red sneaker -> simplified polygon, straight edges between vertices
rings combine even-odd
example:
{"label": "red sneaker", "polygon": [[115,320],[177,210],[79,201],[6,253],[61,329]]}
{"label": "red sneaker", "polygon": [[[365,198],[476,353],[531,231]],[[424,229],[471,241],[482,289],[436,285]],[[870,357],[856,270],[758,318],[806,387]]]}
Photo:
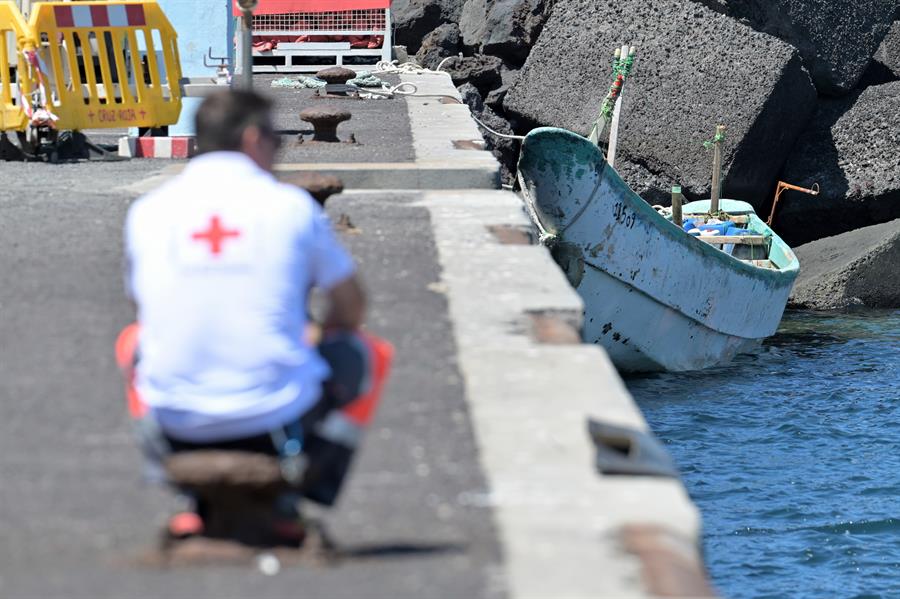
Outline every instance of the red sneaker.
{"label": "red sneaker", "polygon": [[204,529],[204,525],[202,520],[199,515],[193,512],[181,512],[173,515],[169,518],[167,527],[169,535],[173,538],[181,539],[202,534]]}

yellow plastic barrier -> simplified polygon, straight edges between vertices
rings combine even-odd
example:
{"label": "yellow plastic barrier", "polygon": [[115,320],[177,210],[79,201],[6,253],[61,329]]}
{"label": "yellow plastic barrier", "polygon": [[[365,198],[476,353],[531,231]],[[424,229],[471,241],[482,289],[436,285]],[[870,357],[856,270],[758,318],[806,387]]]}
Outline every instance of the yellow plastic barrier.
{"label": "yellow plastic barrier", "polygon": [[[10,77],[13,60],[17,53],[17,42],[28,32],[28,26],[14,2],[7,0],[2,0],[0,4],[0,131],[24,129],[27,123],[27,118],[21,104],[20,89]],[[30,81],[21,81],[21,92],[27,98],[31,91]]]}
{"label": "yellow plastic barrier", "polygon": [[74,3],[64,2],[43,2],[33,5],[25,36],[20,41],[20,80],[29,79],[39,99],[34,107],[26,106],[26,116],[33,125],[46,126],[52,118],[52,128],[74,130],[102,128],[157,127],[177,123],[181,109],[181,73],[176,33],[156,1],[86,1]]}

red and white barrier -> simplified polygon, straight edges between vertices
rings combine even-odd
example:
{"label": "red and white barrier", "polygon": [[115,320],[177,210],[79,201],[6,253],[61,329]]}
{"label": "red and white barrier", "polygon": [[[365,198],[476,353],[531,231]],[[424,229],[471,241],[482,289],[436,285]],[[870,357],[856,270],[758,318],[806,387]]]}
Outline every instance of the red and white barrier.
{"label": "red and white barrier", "polygon": [[70,6],[54,6],[57,27],[62,28],[126,27],[146,27],[146,19],[143,5],[82,6],[72,5]]}
{"label": "red and white barrier", "polygon": [[184,159],[192,158],[196,153],[196,138],[192,137],[122,137],[119,142],[119,156],[134,158]]}

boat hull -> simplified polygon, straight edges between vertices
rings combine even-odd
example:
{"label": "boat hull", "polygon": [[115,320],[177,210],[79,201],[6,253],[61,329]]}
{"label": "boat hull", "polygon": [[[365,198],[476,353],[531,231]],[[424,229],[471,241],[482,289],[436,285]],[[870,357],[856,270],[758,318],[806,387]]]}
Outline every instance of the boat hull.
{"label": "boat hull", "polygon": [[653,299],[644,293],[601,271],[593,271],[585,274],[578,289],[586,307],[582,336],[585,341],[603,346],[616,366],[626,372],[681,371],[704,369],[728,362],[737,354],[751,351],[759,347],[762,339],[750,339],[718,332]]}
{"label": "boat hull", "polygon": [[[723,199],[723,210],[747,214],[754,229],[772,238],[767,250],[753,259],[767,258],[778,265],[777,270],[756,267],[691,236],[659,214],[625,184],[595,146],[580,136],[560,129],[544,128],[531,132],[524,141],[518,171],[526,204],[543,239],[585,303],[584,340],[604,345],[617,367],[626,371],[702,369],[729,361],[738,353],[751,350],[776,330],[800,265],[791,251],[755,214],[747,203]],[[684,209],[707,210],[703,203],[692,203]]]}

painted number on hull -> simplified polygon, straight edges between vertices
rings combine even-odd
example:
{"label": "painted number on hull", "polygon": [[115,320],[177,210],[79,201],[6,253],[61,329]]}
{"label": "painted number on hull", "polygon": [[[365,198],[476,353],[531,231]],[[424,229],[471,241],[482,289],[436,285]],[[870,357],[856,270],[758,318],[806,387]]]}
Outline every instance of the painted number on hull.
{"label": "painted number on hull", "polygon": [[636,222],[636,213],[629,210],[623,202],[617,202],[614,206],[613,215],[616,222],[628,228],[633,228]]}

